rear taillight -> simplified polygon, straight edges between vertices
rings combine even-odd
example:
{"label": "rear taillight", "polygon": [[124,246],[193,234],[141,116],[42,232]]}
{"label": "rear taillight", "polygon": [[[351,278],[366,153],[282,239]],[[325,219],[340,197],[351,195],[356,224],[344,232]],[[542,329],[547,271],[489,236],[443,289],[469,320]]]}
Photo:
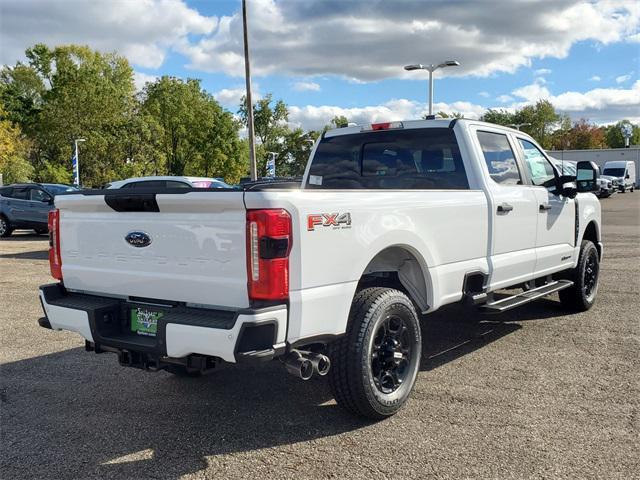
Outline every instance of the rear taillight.
{"label": "rear taillight", "polygon": [[250,300],[283,300],[288,298],[289,292],[289,255],[292,240],[291,229],[291,218],[288,212],[282,209],[262,209],[260,210],[248,210],[247,215],[247,258],[248,288]]}
{"label": "rear taillight", "polygon": [[48,217],[49,243],[50,246],[49,251],[49,259],[51,275],[58,280],[62,280],[62,265],[60,249],[60,239],[59,235],[60,229],[60,213],[58,209],[49,210]]}

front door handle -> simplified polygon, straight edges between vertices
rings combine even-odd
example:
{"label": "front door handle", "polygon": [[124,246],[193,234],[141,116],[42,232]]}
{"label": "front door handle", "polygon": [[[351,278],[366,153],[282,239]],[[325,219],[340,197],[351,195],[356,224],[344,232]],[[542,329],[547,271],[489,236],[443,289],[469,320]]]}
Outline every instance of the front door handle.
{"label": "front door handle", "polygon": [[498,204],[497,211],[499,213],[507,213],[513,210],[513,206],[507,203],[503,203],[499,205]]}
{"label": "front door handle", "polygon": [[540,212],[545,212],[549,210],[551,210],[552,206],[549,204],[540,204],[539,209]]}

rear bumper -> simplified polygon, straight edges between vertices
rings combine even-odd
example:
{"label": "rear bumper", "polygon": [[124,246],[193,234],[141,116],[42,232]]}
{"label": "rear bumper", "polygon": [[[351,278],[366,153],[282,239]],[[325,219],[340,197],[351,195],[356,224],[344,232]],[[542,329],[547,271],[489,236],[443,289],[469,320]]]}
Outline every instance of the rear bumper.
{"label": "rear bumper", "polygon": [[269,359],[284,352],[287,326],[287,305],[280,305],[258,309],[222,310],[191,308],[179,305],[161,307],[166,313],[158,322],[156,337],[138,335],[130,330],[130,309],[141,304],[121,299],[68,292],[60,283],[40,286],[40,298],[46,318],[39,323],[53,329],[77,332],[89,342],[95,351],[137,352],[150,359],[181,358],[196,355],[215,357],[232,363],[249,358]]}

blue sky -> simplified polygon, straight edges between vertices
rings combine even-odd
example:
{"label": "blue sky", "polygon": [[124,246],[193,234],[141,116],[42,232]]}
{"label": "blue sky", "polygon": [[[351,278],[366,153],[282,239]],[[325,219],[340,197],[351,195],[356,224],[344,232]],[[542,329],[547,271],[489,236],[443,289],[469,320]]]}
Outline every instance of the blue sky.
{"label": "blue sky", "polygon": [[[587,1],[561,0],[536,2],[465,0],[388,0],[348,1],[326,0],[248,0],[255,91],[260,95],[271,93],[290,105],[292,124],[315,129],[340,113],[357,122],[414,118],[425,112],[427,82],[423,72],[403,72],[403,64],[439,62],[451,58],[459,59],[462,66],[436,72],[435,109],[478,117],[487,107],[513,109],[546,97],[574,119],[587,118],[598,123],[609,123],[625,118],[640,121],[640,3],[625,0]],[[200,78],[204,87],[233,112],[244,90],[239,0],[113,0],[106,2],[75,0],[52,2],[41,0],[5,0],[0,7],[2,26],[0,55],[3,63],[11,64],[20,59],[25,48],[34,43],[84,43],[101,50],[121,52],[133,63],[138,84],[161,75]]]}

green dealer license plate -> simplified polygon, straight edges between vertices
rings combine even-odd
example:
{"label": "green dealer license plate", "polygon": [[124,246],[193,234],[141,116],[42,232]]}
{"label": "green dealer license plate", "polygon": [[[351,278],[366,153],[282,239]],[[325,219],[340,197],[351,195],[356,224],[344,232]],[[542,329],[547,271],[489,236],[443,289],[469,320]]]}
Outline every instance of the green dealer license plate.
{"label": "green dealer license plate", "polygon": [[157,322],[164,314],[165,312],[149,310],[145,308],[135,308],[131,310],[131,330],[139,335],[150,336],[156,336],[157,330]]}

